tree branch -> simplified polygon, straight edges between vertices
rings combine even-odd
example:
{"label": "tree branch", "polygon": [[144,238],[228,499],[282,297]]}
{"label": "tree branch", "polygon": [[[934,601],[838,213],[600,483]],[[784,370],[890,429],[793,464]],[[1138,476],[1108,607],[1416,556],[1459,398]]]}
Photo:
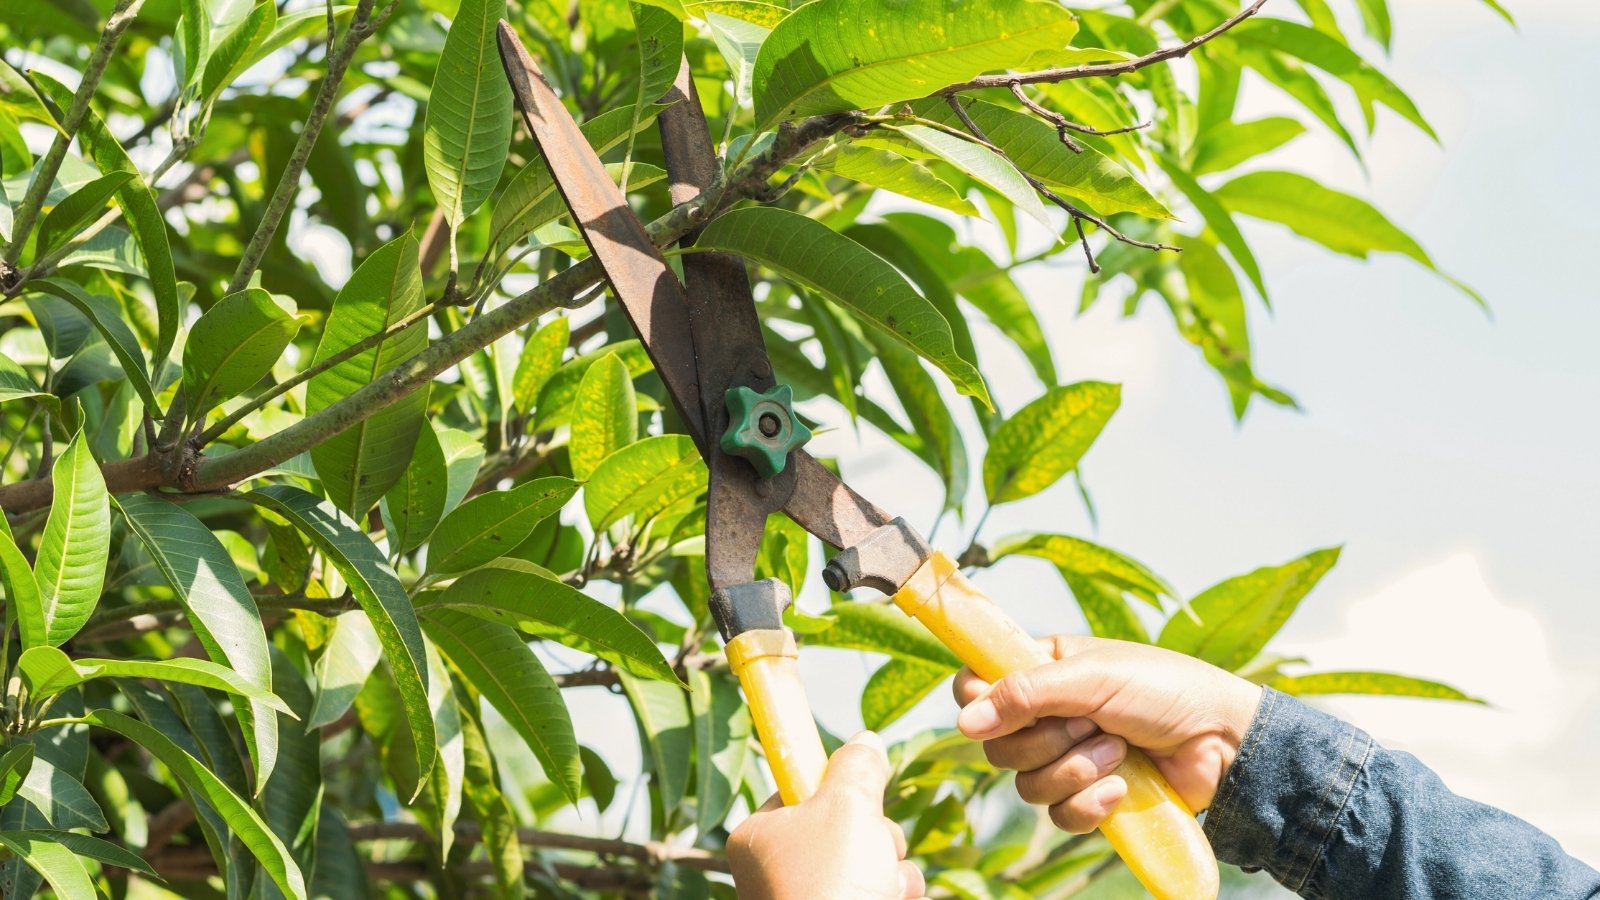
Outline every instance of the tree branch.
{"label": "tree branch", "polygon": [[1255,0],[1251,4],[1210,30],[1180,45],[1162,49],[1134,59],[1113,63],[1086,64],[1074,67],[1064,67],[1028,72],[980,76],[969,81],[949,86],[936,92],[936,96],[950,96],[967,91],[988,88],[1008,88],[1013,84],[1057,83],[1063,81],[1088,78],[1119,77],[1161,62],[1184,57],[1199,47],[1223,34],[1257,13],[1268,0]]}
{"label": "tree branch", "polygon": [[[108,490],[113,494],[165,486],[191,493],[224,487],[255,475],[325,441],[425,385],[463,359],[553,308],[578,305],[576,299],[602,279],[601,269],[592,258],[579,263],[427,347],[424,351],[382,374],[365,387],[320,412],[250,446],[220,457],[189,460],[167,472],[158,454],[102,465]],[[851,114],[814,117],[781,134],[773,144],[695,202],[679,205],[646,228],[652,240],[663,247],[705,223],[717,209],[765,190],[772,175],[815,143],[834,135],[858,120]],[[0,508],[13,515],[48,506],[52,495],[51,478],[45,477],[0,487]],[[176,448],[181,455],[187,445]]]}
{"label": "tree branch", "polygon": [[[674,846],[659,842],[634,843],[625,841],[521,828],[517,830],[518,842],[528,846],[593,853],[600,856],[626,858],[653,866],[668,862],[684,867],[709,872],[729,873],[730,869],[724,857],[706,850]],[[348,830],[353,841],[398,840],[432,842],[435,838],[419,824],[406,822],[351,823]],[[481,840],[481,832],[477,825],[470,823],[459,823],[454,828],[457,840],[474,843]]]}
{"label": "tree branch", "polygon": [[371,15],[375,0],[360,0],[341,47],[327,58],[327,70],[304,126],[260,222],[245,249],[225,293],[235,293],[245,288],[258,267],[298,191],[300,180],[325,123],[334,107],[343,78],[360,44],[378,29],[399,0],[393,0],[375,20]]}
{"label": "tree branch", "polygon": [[112,55],[123,33],[136,16],[144,0],[119,0],[106,22],[99,41],[89,59],[79,86],[68,109],[64,111],[64,118],[13,219],[11,242],[2,255],[6,270],[13,271],[69,148],[88,111],[90,103]]}

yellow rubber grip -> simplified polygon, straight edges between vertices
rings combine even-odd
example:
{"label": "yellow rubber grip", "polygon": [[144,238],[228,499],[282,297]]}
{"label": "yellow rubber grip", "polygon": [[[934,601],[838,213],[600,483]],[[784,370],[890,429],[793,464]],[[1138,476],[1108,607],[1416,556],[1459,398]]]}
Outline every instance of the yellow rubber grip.
{"label": "yellow rubber grip", "polygon": [[759,629],[741,633],[728,641],[725,650],[731,669],[740,682],[750,709],[756,730],[785,805],[794,805],[812,796],[820,785],[828,760],[799,678],[797,664],[798,652],[793,636],[785,629]]}
{"label": "yellow rubber grip", "polygon": [[[1128,793],[1101,826],[1102,833],[1145,888],[1159,900],[1210,900],[1218,895],[1219,875],[1215,857],[1195,816],[1142,751],[1129,746],[1124,763],[1115,771],[1127,783]],[[985,681],[996,681],[1008,674],[1052,662],[1052,656],[959,572],[959,566],[946,554],[936,551],[892,598],[895,605],[924,624],[970,668]]]}

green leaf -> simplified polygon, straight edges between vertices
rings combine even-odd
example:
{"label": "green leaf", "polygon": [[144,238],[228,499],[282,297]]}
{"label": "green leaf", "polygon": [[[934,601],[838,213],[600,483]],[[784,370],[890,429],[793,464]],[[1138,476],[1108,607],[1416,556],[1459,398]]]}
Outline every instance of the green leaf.
{"label": "green leaf", "polygon": [[444,509],[447,513],[455,508],[473,486],[485,455],[482,443],[472,435],[459,429],[445,428],[436,432],[444,455],[448,477],[447,495]]}
{"label": "green leaf", "polygon": [[59,844],[78,856],[93,859],[104,864],[137,872],[158,881],[163,879],[140,857],[120,846],[99,838],[67,831],[29,830],[7,832],[6,836],[14,840],[25,838]]}
{"label": "green leaf", "polygon": [[1296,119],[1282,116],[1275,116],[1239,123],[1226,121],[1201,131],[1193,150],[1192,174],[1197,176],[1224,171],[1283,146],[1305,132],[1305,126]]}
{"label": "green leaf", "polygon": [[1270,305],[1262,274],[1251,250],[1225,206],[1170,158],[1162,157],[1159,162],[1176,187],[1187,197],[1204,219],[1207,226],[1215,233],[1222,244],[1251,281],[1260,296]]}
{"label": "green leaf", "polygon": [[659,101],[671,87],[679,70],[683,50],[684,28],[681,16],[658,5],[634,2],[629,4],[637,36],[640,71],[635,107],[636,114]]}
{"label": "green leaf", "polygon": [[957,668],[941,664],[892,657],[874,672],[863,689],[860,704],[860,710],[865,728],[876,731],[887,727],[912,709],[936,687],[955,672]]}
{"label": "green leaf", "polygon": [[1093,635],[1103,638],[1149,643],[1150,638],[1147,630],[1124,596],[1124,589],[1110,582],[1087,576],[1062,566],[1058,570],[1075,599]]}
{"label": "green leaf", "polygon": [[615,354],[623,360],[633,378],[637,379],[654,369],[639,339],[630,338],[610,344],[598,350],[576,357],[557,369],[540,392],[535,404],[538,413],[537,424],[538,430],[549,430],[569,422],[572,403],[583,376],[589,367],[608,354]]}
{"label": "green leaf", "polygon": [[742,786],[743,772],[749,756],[752,727],[749,706],[743,701],[737,681],[726,675],[695,669],[690,673],[691,685],[690,701],[694,724],[694,742],[696,749],[696,822],[699,833],[708,833],[723,822]]}
{"label": "green leaf", "polygon": [[890,6],[875,0],[818,0],[796,10],[776,26],[759,53],[753,77],[757,119],[767,131],[777,120],[862,109],[923,97],[943,87],[968,80],[985,72],[1021,64],[1042,51],[1059,51],[1066,47],[1078,29],[1074,17],[1058,4],[1010,0],[994,0],[981,4],[953,4],[940,0],[910,0]]}
{"label": "green leaf", "polygon": [[1377,103],[1388,107],[1412,123],[1431,138],[1438,139],[1436,134],[1407,95],[1389,79],[1339,39],[1315,28],[1289,21],[1265,17],[1256,17],[1238,25],[1227,33],[1226,38],[1238,43],[1253,43],[1266,50],[1289,54],[1340,79],[1352,88],[1364,107]]}
{"label": "green leaf", "polygon": [[998,193],[1008,202],[1025,212],[1048,229],[1055,229],[1037,193],[1013,164],[974,139],[966,139],[925,125],[909,124],[894,127],[895,131],[935,157],[945,161],[967,175]]}
{"label": "green leaf", "polygon": [[39,228],[36,254],[40,259],[62,246],[76,236],[78,232],[101,214],[116,192],[135,175],[131,172],[117,171],[99,178],[79,188],[51,209]]}
{"label": "green leaf", "polygon": [[721,11],[703,8],[697,11],[703,16],[714,41],[730,70],[735,90],[735,101],[741,107],[750,105],[753,100],[753,75],[759,51],[777,20],[752,21],[736,16],[741,10],[736,7],[728,10],[732,15],[725,14]]}
{"label": "green leaf", "polygon": [[885,150],[852,147],[847,144],[818,162],[818,169],[873,187],[879,188],[967,217],[982,218],[980,211],[950,184],[918,162]]}
{"label": "green leaf", "polygon": [[766,31],[774,27],[788,15],[790,11],[787,7],[754,0],[692,0],[685,5],[691,14],[709,19],[711,13],[761,26]]}
{"label": "green leaf", "polygon": [[510,143],[513,127],[512,94],[501,67],[495,42],[496,24],[506,16],[505,0],[463,0],[449,28],[428,100],[423,135],[423,152],[430,187],[453,230],[487,200],[498,183]]}
{"label": "green leaf", "polygon": [[18,121],[32,121],[49,127],[60,133],[64,132],[30,82],[4,60],[0,60],[0,110],[6,111]]}
{"label": "green leaf", "polygon": [[533,409],[541,391],[559,367],[570,338],[570,321],[563,315],[555,318],[538,329],[527,341],[513,377],[513,391],[517,410],[525,414]]}
{"label": "green leaf", "polygon": [[285,485],[270,485],[245,494],[242,498],[283,517],[305,535],[344,578],[377,633],[400,694],[411,730],[420,781],[425,781],[436,758],[435,737],[427,697],[425,653],[421,631],[409,598],[389,562],[372,542],[331,507],[305,491]]}
{"label": "green leaf", "polygon": [[684,690],[677,685],[658,681],[637,679],[623,672],[619,678],[634,712],[634,716],[642,737],[649,751],[649,764],[662,809],[676,810],[685,796],[691,768],[691,756],[693,745],[693,716]]}
{"label": "green leaf", "polygon": [[82,432],[78,432],[52,467],[54,498],[39,546],[34,575],[38,587],[42,617],[35,622],[25,613],[20,619],[23,647],[58,646],[74,636],[85,624],[98,603],[104,581],[111,537],[109,499],[101,473]]}
{"label": "green leaf", "polygon": [[104,832],[108,826],[101,808],[76,775],[41,754],[36,756],[16,789],[16,796],[30,804],[42,815],[45,822],[56,829],[85,828]]}
{"label": "green leaf", "polygon": [[431,574],[447,574],[468,571],[508,553],[525,539],[540,521],[559,510],[578,491],[578,483],[560,476],[550,476],[531,481],[512,490],[488,492],[470,500],[444,518],[429,549],[427,571]]}
{"label": "green leaf", "polygon": [[641,678],[679,682],[657,645],[642,631],[618,611],[541,570],[483,568],[462,576],[441,592],[431,592],[418,599],[418,610],[425,619],[435,610],[453,608],[589,653]]}
{"label": "green leaf", "polygon": [[828,612],[834,623],[825,629],[805,637],[805,644],[885,654],[892,658],[943,666],[953,671],[962,665],[956,656],[921,625],[897,609],[885,605],[856,603],[840,603]]}
{"label": "green leaf", "polygon": [[[1171,219],[1173,214],[1121,165],[1085,143],[1077,154],[1062,143],[1055,129],[1039,118],[970,97],[961,97],[963,108],[993,144],[1001,148],[1014,165],[1063,195],[1080,200],[1102,214],[1129,212],[1152,218]],[[919,116],[963,130],[961,118],[941,99],[928,99],[911,106]]]}
{"label": "green leaf", "polygon": [[1255,657],[1295,610],[1299,603],[1338,559],[1340,548],[1319,550],[1281,566],[1261,568],[1247,574],[1228,579],[1195,596],[1189,605],[1199,621],[1186,616],[1173,616],[1158,638],[1158,645],[1197,657],[1225,669],[1238,669]]}
{"label": "green leaf", "polygon": [[[399,479],[410,462],[419,432],[425,422],[428,391],[415,391],[313,448],[310,453],[325,491],[337,507],[359,520]],[[407,234],[381,247],[359,266],[335,298],[313,361],[314,365],[396,324],[423,306],[423,291],[416,240]],[[426,322],[422,321],[313,377],[306,387],[307,414],[315,414],[371,383],[381,374],[422,351],[427,343]]]}
{"label": "green leaf", "polygon": [[585,487],[585,510],[595,529],[601,532],[630,514],[645,522],[678,502],[706,490],[708,473],[692,438],[682,434],[664,434],[645,438],[610,455],[598,466]]}
{"label": "green leaf", "polygon": [[[153,358],[158,364],[165,361],[177,335],[182,313],[166,222],[154,194],[120,144],[97,114],[91,109],[86,112],[77,134],[78,139],[101,173],[130,172],[135,175],[116,192],[116,199],[143,255],[156,305],[158,326]],[[74,91],[39,73],[39,80],[56,104],[64,110],[70,106]]]}
{"label": "green leaf", "polygon": [[325,34],[330,15],[335,24],[350,19],[356,10],[356,4],[331,5],[325,4],[282,16],[264,41],[251,51],[239,71],[247,71],[279,50],[299,40]]}
{"label": "green leaf", "polygon": [[151,383],[143,355],[137,339],[124,320],[122,311],[115,303],[107,298],[89,294],[77,283],[57,278],[46,278],[27,282],[30,288],[44,292],[67,302],[84,315],[97,331],[102,335],[149,412],[153,415],[160,411]]}
{"label": "green leaf", "polygon": [[260,809],[267,824],[286,844],[303,871],[321,868],[321,863],[316,854],[316,831],[325,788],[321,770],[322,734],[305,730],[303,723],[313,707],[313,697],[302,673],[285,653],[274,648],[272,655],[272,677],[279,694],[293,712],[274,719],[284,737],[278,764],[268,779],[258,775]]}
{"label": "green leaf", "polygon": [[384,509],[391,525],[389,532],[391,552],[406,553],[418,547],[430,537],[442,517],[448,496],[449,477],[443,450],[437,434],[429,424],[419,430],[413,454],[403,475],[384,497]]}
{"label": "green leaf", "polygon": [[371,622],[365,616],[341,615],[335,621],[333,631],[315,665],[314,672],[317,688],[316,698],[306,725],[308,732],[335,722],[347,712],[381,659],[383,647]]}
{"label": "green leaf", "polygon": [[878,361],[905,412],[911,428],[908,436],[922,446],[911,448],[935,470],[944,486],[945,494],[941,510],[959,510],[965,501],[970,468],[964,443],[954,417],[939,392],[937,384],[922,366],[917,356],[895,343],[874,335]]}
{"label": "green leaf", "polygon": [[18,743],[5,752],[0,758],[0,807],[9,804],[30,771],[34,760],[34,746],[30,743]]}
{"label": "green leaf", "polygon": [[53,394],[40,390],[26,370],[4,354],[0,354],[0,403],[13,400],[26,399],[34,399],[52,410],[59,409],[59,400]]}
{"label": "green leaf", "polygon": [[490,754],[480,721],[477,702],[467,702],[459,686],[456,691],[460,701],[465,770],[463,791],[465,800],[482,830],[482,842],[494,872],[496,885],[502,898],[520,898],[524,896],[524,858],[517,834],[518,819],[500,786],[494,759]]}
{"label": "green leaf", "polygon": [[65,653],[53,647],[34,647],[24,652],[18,659],[17,665],[35,698],[44,699],[93,679],[108,677],[143,678],[205,687],[258,701],[275,710],[289,712],[287,705],[274,694],[255,685],[227,667],[205,660],[185,658],[165,660],[70,659]]}
{"label": "green leaf", "polygon": [[[209,528],[185,508],[153,494],[128,494],[115,501],[130,531],[140,540],[150,557],[184,607],[191,627],[212,661],[225,664],[259,690],[271,692],[272,683],[267,641],[256,603],[227,550]],[[257,701],[238,711],[256,768],[258,785],[265,782],[274,770],[278,741],[277,718],[266,703]]]}
{"label": "green leaf", "polygon": [[1034,533],[1014,535],[1000,540],[990,551],[990,558],[995,562],[1012,555],[1026,555],[1048,560],[1064,572],[1070,572],[1105,584],[1138,597],[1159,609],[1161,597],[1175,597],[1176,593],[1168,584],[1139,562],[1102,546],[1084,540],[1063,535]]}
{"label": "green leaf", "polygon": [[438,756],[428,788],[432,816],[436,816],[435,831],[440,841],[442,855],[448,857],[455,837],[454,830],[462,806],[465,771],[465,753],[461,719],[450,672],[436,647],[429,641],[426,645],[429,674],[429,700],[434,718],[435,733],[439,736]]}
{"label": "green leaf", "polygon": [[1003,422],[993,434],[982,466],[986,494],[991,505],[1022,499],[1038,493],[1075,469],[1120,404],[1120,386],[1099,382],[1084,382],[1051,388]]}
{"label": "green leaf", "polygon": [[339,900],[350,897],[369,897],[371,893],[364,866],[366,859],[361,849],[350,833],[344,818],[331,804],[322,804],[316,829],[315,866],[311,877],[310,896],[316,900]]}
{"label": "green leaf", "polygon": [[185,91],[199,83],[210,49],[209,43],[211,24],[206,4],[198,0],[180,0],[181,14],[178,21],[177,47],[183,63],[183,76],[180,85]]}
{"label": "green leaf", "polygon": [[1216,53],[1237,67],[1248,67],[1255,70],[1270,83],[1278,87],[1315,116],[1359,158],[1360,151],[1353,137],[1340,119],[1335,105],[1319,81],[1291,56],[1259,46],[1248,44],[1229,45],[1225,42],[1213,42],[1212,47]]}
{"label": "green leaf", "polygon": [[428,634],[453,667],[501,714],[537,757],[547,777],[564,791],[568,799],[575,802],[580,792],[580,768],[578,748],[569,714],[557,685],[524,640],[510,627],[452,610],[439,609],[431,613],[425,623]]}
{"label": "green leaf", "polygon": [[753,259],[816,291],[919,354],[949,376],[960,393],[975,397],[992,409],[993,405],[979,370],[958,355],[949,322],[886,261],[820,223],[799,214],[771,207],[737,209],[715,219],[699,237],[695,248],[720,250]]}
{"label": "green leaf", "polygon": [[158,730],[145,723],[106,709],[89,711],[81,719],[88,724],[115,732],[133,741],[160,761],[188,792],[193,801],[207,804],[221,815],[232,832],[256,858],[273,881],[288,897],[304,900],[306,893],[302,873],[285,846],[272,832],[254,809],[230,789],[204,765]]}
{"label": "green leaf", "polygon": [[18,620],[24,647],[45,645],[47,626],[44,601],[37,581],[27,559],[16,543],[4,516],[0,514],[0,586],[4,587],[9,612]]}
{"label": "green leaf", "polygon": [[[526,167],[506,190],[495,207],[497,220],[501,208],[511,208],[517,215],[505,223],[503,231],[497,229],[487,257],[497,258],[513,245],[532,234],[537,240],[539,229],[569,213],[564,201],[540,158]],[[667,173],[659,167],[641,162],[626,163],[606,163],[605,169],[614,182],[620,185],[626,184],[630,191],[641,189],[664,179]],[[532,177],[523,177],[536,166],[539,171]],[[512,203],[520,204],[515,206],[503,206]]]}
{"label": "green leaf", "polygon": [[633,383],[626,365],[614,354],[608,354],[586,371],[574,400],[569,447],[569,456],[574,476],[581,481],[588,479],[602,460],[620,448],[636,441],[638,437],[638,409]]}
{"label": "green leaf", "polygon": [[201,95],[207,103],[212,102],[247,69],[255,52],[265,44],[278,24],[276,3],[270,2],[259,2],[217,42],[211,56],[207,61],[201,82]]}
{"label": "green leaf", "polygon": [[0,844],[14,853],[42,876],[61,900],[97,900],[99,894],[90,873],[79,855],[62,844],[32,831],[0,832]]}
{"label": "green leaf", "polygon": [[1373,252],[1391,252],[1405,255],[1445,278],[1482,307],[1485,301],[1474,291],[1439,270],[1423,248],[1408,234],[1394,225],[1378,210],[1359,198],[1333,190],[1306,176],[1285,171],[1260,171],[1244,175],[1220,187],[1213,193],[1224,205],[1235,212],[1286,225],[1295,232],[1336,252],[1363,259]]}
{"label": "green leaf", "polygon": [[261,288],[249,288],[222,298],[201,316],[190,330],[183,352],[184,387],[190,419],[200,422],[212,408],[250,388],[269,373],[299,329],[300,324],[292,309],[285,310],[271,294]]}
{"label": "green leaf", "polygon": [[1486,702],[1442,683],[1409,676],[1384,672],[1360,671],[1335,671],[1292,676],[1280,674],[1267,683],[1275,689],[1293,695],[1355,694],[1414,697],[1482,704]]}

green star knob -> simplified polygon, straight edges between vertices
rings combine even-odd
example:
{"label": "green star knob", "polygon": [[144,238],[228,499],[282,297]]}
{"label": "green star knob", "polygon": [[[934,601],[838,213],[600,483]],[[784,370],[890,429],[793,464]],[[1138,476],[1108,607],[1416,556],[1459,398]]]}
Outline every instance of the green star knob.
{"label": "green star knob", "polygon": [[729,424],[719,443],[724,453],[746,459],[763,478],[773,478],[784,470],[789,453],[805,444],[811,437],[810,431],[798,421],[792,409],[792,393],[789,385],[778,385],[764,393],[742,386],[729,389],[724,396],[729,415]]}

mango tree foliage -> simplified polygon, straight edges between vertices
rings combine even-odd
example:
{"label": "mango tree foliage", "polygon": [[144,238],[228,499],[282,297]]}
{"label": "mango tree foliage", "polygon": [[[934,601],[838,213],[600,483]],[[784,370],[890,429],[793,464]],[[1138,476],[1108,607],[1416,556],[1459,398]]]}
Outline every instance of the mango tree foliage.
{"label": "mango tree foliage", "polygon": [[[1373,199],[1344,194],[1284,162],[1283,148],[1320,133],[1361,156],[1380,127],[1433,133],[1424,112],[1383,71],[1393,36],[1387,0],[1136,0],[1081,8],[1048,0],[642,0],[99,0],[0,2],[0,684],[0,895],[179,897],[733,896],[723,851],[730,827],[772,793],[769,775],[706,607],[706,469],[638,340],[606,297],[542,157],[515,119],[492,36],[504,20],[524,39],[653,236],[746,259],[775,368],[810,420],[888,437],[943,485],[941,541],[981,580],[987,566],[1037,567],[1067,629],[1163,645],[1296,694],[1390,694],[1471,702],[1452,686],[1388,671],[1310,671],[1272,652],[1273,636],[1338,560],[1336,548],[1233,575],[1189,596],[1131,554],[1081,533],[1006,533],[1007,503],[1084,497],[1126,394],[1119,384],[1061,379],[1045,310],[1064,301],[1023,291],[1030,266],[1082,269],[1077,307],[1115,301],[1130,315],[1164,315],[1221,380],[1217,416],[1296,401],[1253,362],[1250,329],[1278,294],[1251,239],[1278,227],[1345,257],[1406,256],[1481,302]],[[1119,870],[1104,841],[1053,833],[959,734],[931,730],[897,743],[889,808],[940,897],[1066,895]],[[826,550],[792,523],[772,520],[756,566],[807,599],[789,619],[803,647],[858,653],[875,667],[860,696],[811,698],[851,706],[874,729],[894,724],[958,668],[951,651],[893,608],[827,596],[813,576]],[[675,208],[657,120],[683,99],[673,82],[697,92],[722,168],[698,215]],[[1238,95],[1247,80],[1276,98],[1273,115],[1243,116]],[[977,352],[979,327],[998,337],[1008,360]],[[1177,435],[1149,459],[1179,462]],[[575,710],[605,703],[607,726]]]}

